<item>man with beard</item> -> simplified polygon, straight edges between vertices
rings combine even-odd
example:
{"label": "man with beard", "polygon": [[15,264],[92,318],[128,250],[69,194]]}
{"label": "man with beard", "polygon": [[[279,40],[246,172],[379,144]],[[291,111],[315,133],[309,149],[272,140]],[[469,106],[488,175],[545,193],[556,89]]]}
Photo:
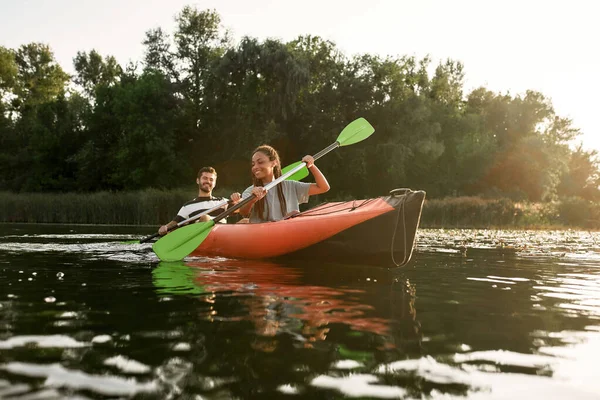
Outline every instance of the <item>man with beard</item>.
{"label": "man with beard", "polygon": [[[217,178],[217,174],[215,169],[211,167],[204,167],[199,170],[196,181],[199,188],[198,197],[184,204],[178,212],[176,217],[168,223],[160,227],[158,231],[160,235],[165,235],[168,231],[176,226],[181,222],[191,218],[203,212],[213,208],[224,202],[226,198],[212,196],[212,192],[216,184]],[[227,209],[228,205],[232,205],[238,203],[241,197],[239,193],[233,193],[228,204],[225,204],[220,208],[198,218],[193,222],[205,222],[218,215]],[[222,223],[227,223],[225,218],[218,221]]]}

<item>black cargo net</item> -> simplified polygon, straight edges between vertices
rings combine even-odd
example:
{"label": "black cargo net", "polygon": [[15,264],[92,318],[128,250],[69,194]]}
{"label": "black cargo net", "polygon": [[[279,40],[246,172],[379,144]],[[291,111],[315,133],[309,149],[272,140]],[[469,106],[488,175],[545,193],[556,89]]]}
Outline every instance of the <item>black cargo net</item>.
{"label": "black cargo net", "polygon": [[[408,263],[410,256],[409,252],[407,252],[407,238],[406,231],[405,208],[405,204],[407,196],[403,196],[397,209],[396,222],[395,226],[394,226],[391,244],[391,255],[392,261],[396,267],[400,267],[405,265]],[[402,261],[398,263],[395,258],[395,241],[399,223],[400,219],[402,220],[403,240],[403,251],[404,257]]]}
{"label": "black cargo net", "polygon": [[[407,197],[405,194],[397,207],[396,220],[392,234],[391,247],[391,258],[393,263],[397,268],[405,265],[408,263],[410,254],[407,250],[408,248],[406,230],[406,225],[405,204]],[[305,216],[317,216],[338,213],[345,211],[351,211],[365,206],[370,203],[379,199],[380,198],[373,198],[360,201],[354,200],[340,203],[336,203],[324,206],[320,205],[299,214],[294,215],[293,218],[299,218]],[[396,234],[400,223],[402,224],[401,228],[403,233],[403,258],[399,263],[395,257],[395,248]],[[339,205],[348,205],[343,208],[337,208]],[[328,211],[326,210],[336,207],[335,210]]]}
{"label": "black cargo net", "polygon": [[[373,198],[360,201],[355,200],[344,202],[339,203],[335,203],[325,206],[320,206],[320,205],[296,215],[295,218],[306,216],[317,216],[338,213],[345,211],[352,211],[366,205],[379,199],[380,198]],[[341,205],[348,205],[343,208],[336,209],[331,211],[326,211],[334,207],[338,207]]]}

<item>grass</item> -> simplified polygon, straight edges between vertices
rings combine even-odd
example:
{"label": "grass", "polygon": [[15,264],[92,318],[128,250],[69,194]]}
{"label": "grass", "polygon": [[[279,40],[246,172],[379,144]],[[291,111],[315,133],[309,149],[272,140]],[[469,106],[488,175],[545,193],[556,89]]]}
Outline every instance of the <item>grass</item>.
{"label": "grass", "polygon": [[193,198],[197,193],[187,190],[164,191],[150,189],[141,191],[113,193],[109,192],[48,194],[36,193],[17,193],[0,192],[0,222],[57,223],[144,225],[155,225],[169,221],[175,216],[181,205]]}
{"label": "grass", "polygon": [[[22,193],[0,192],[0,222],[26,223],[104,224],[117,225],[157,225],[166,223],[172,219],[183,204],[197,195],[196,186],[191,188],[166,191],[153,189],[125,192],[67,193]],[[508,199],[486,199],[478,197],[455,197],[440,199],[426,199],[420,225],[425,228],[499,228],[540,229],[561,228],[600,229],[600,204],[577,198],[567,198],[552,203],[537,203],[515,202]],[[214,195],[228,197],[231,192],[228,188],[217,188]],[[320,197],[311,200],[311,204],[326,201]]]}

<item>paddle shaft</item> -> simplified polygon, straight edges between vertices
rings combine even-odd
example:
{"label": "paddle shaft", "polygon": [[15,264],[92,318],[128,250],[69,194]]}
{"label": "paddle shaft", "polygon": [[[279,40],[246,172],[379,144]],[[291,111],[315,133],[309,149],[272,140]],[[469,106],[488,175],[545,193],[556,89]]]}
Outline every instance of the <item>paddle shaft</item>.
{"label": "paddle shaft", "polygon": [[[243,207],[252,201],[256,197],[253,193],[250,196],[244,199],[235,205],[230,207],[222,213],[216,216],[212,221],[216,223],[218,221],[228,216],[239,209]],[[263,187],[267,190],[267,191],[292,175],[307,165],[303,162],[298,165],[289,171],[270,183]],[[333,150],[340,146],[340,142],[336,141],[318,153],[313,156],[315,161],[322,157]]]}
{"label": "paddle shaft", "polygon": [[[198,219],[203,216],[221,208],[227,204],[228,204],[229,200],[224,200],[212,208],[204,211],[201,213],[190,218],[180,222],[176,225],[168,229],[167,233],[172,231],[182,226],[192,222]],[[161,236],[158,232],[150,236],[144,238],[140,240],[140,243],[144,243],[156,237]]]}

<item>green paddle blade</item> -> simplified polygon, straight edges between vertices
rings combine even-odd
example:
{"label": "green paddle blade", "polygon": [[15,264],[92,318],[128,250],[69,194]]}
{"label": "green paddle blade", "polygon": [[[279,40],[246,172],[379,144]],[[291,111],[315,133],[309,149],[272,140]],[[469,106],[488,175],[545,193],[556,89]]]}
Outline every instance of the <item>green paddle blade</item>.
{"label": "green paddle blade", "polygon": [[[300,181],[305,178],[309,175],[309,172],[306,166],[301,169],[292,175],[285,180],[289,180]],[[302,164],[302,160],[297,162],[293,163],[282,169],[282,175],[283,175],[297,166],[301,164]]]}
{"label": "green paddle blade", "polygon": [[182,262],[162,262],[152,271],[153,283],[156,289],[157,293],[174,295],[181,294],[203,294],[205,291],[201,285],[196,284],[196,271]]}
{"label": "green paddle blade", "polygon": [[337,138],[337,142],[339,142],[341,146],[346,146],[354,144],[363,140],[369,137],[375,130],[367,120],[363,118],[359,118],[347,125]]}
{"label": "green paddle blade", "polygon": [[153,244],[152,248],[156,255],[163,261],[177,261],[181,260],[194,251],[205,239],[210,233],[215,222],[211,220],[206,222],[196,223],[184,226],[174,231],[163,237]]}

